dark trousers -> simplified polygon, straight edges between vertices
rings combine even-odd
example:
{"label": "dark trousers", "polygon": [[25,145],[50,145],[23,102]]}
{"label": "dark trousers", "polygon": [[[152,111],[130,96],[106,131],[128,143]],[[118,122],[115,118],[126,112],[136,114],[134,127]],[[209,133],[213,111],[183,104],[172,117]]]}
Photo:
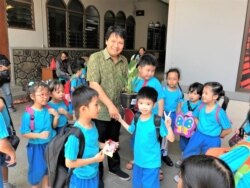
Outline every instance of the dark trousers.
{"label": "dark trousers", "polygon": [[[103,143],[109,139],[110,139],[116,142],[119,142],[120,127],[121,127],[120,123],[117,121],[113,119],[110,121],[94,120],[96,126],[98,130],[99,136],[99,141]],[[118,151],[116,151],[113,155],[113,157],[107,157],[109,170],[113,172],[115,172],[118,170],[120,170],[120,157]],[[103,162],[99,163],[99,176],[101,180],[103,176]]]}

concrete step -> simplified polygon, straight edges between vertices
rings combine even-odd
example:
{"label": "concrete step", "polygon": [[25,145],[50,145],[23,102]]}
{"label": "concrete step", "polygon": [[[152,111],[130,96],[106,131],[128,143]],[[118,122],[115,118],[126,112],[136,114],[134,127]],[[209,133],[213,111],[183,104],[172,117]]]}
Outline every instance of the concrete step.
{"label": "concrete step", "polygon": [[[25,91],[22,90],[24,89],[20,86],[11,85],[11,91],[13,98],[13,100],[22,99],[20,98],[25,98],[27,95]],[[0,90],[1,96],[3,96],[2,90]]]}

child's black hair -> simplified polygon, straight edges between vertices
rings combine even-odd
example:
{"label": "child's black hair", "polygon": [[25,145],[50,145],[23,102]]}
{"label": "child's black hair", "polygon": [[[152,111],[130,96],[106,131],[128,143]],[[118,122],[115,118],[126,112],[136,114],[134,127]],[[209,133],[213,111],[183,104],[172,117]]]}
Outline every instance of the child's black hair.
{"label": "child's black hair", "polygon": [[153,55],[149,53],[144,53],[146,54],[142,55],[138,63],[139,64],[137,65],[142,67],[148,65],[157,66],[158,62],[156,57]]}
{"label": "child's black hair", "polygon": [[[173,72],[177,73],[178,79],[180,79],[180,70],[177,68],[170,68],[166,73],[166,78],[167,78],[169,73]],[[184,94],[182,89],[178,81],[178,86],[182,94],[182,97],[180,98],[184,99]]]}
{"label": "child's black hair", "polygon": [[53,80],[48,83],[49,91],[51,92],[56,91],[60,86],[64,86],[63,85],[61,81],[54,79],[56,80]]}
{"label": "child's black hair", "polygon": [[166,77],[168,77],[168,74],[172,72],[173,72],[177,73],[178,77],[179,80],[180,78],[180,70],[177,68],[170,68],[166,73]]}
{"label": "child's black hair", "polygon": [[198,94],[199,94],[201,99],[202,96],[203,84],[199,83],[200,82],[196,82],[192,84],[191,84],[188,89],[188,91],[192,93],[192,92],[196,91],[197,93]]}
{"label": "child's black hair", "polygon": [[146,86],[147,87],[142,87],[139,91],[137,95],[137,99],[144,99],[144,98],[152,100],[154,103],[157,101],[158,95],[157,91],[152,87]]}
{"label": "child's black hair", "polygon": [[204,87],[209,86],[212,88],[212,91],[214,95],[218,95],[217,101],[218,100],[219,100],[221,96],[225,96],[225,91],[223,90],[223,86],[218,82],[208,82],[204,84]]}
{"label": "child's black hair", "polygon": [[75,74],[79,71],[83,69],[84,68],[80,63],[76,63],[72,68],[72,73]]}
{"label": "child's black hair", "polygon": [[74,108],[75,112],[75,115],[78,120],[79,116],[79,111],[80,107],[84,106],[88,106],[91,101],[93,97],[98,96],[98,92],[95,90],[89,87],[83,86],[81,86],[76,88],[72,95],[72,104]]}

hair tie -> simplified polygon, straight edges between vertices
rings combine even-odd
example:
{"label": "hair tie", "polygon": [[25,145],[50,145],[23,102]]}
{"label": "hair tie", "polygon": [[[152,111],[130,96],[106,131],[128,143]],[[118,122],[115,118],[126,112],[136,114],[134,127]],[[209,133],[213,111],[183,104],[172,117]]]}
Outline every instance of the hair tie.
{"label": "hair tie", "polygon": [[29,87],[33,86],[34,84],[33,80],[32,82],[31,80],[28,84]]}

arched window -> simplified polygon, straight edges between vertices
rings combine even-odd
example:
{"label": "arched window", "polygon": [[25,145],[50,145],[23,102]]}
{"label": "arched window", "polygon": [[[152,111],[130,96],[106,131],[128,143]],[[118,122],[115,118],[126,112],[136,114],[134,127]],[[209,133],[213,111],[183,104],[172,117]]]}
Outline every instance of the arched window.
{"label": "arched window", "polygon": [[63,1],[61,0],[48,0],[47,4],[48,18],[48,42],[50,47],[66,47],[66,7]]}
{"label": "arched window", "polygon": [[97,10],[94,6],[88,6],[86,9],[86,23],[85,32],[86,36],[85,38],[86,48],[99,48],[99,14]]}
{"label": "arched window", "polygon": [[121,11],[119,11],[116,16],[115,19],[115,24],[120,26],[124,28],[125,28],[126,17],[124,13]]}
{"label": "arched window", "polygon": [[8,26],[10,27],[26,29],[34,29],[34,20],[33,5],[33,1],[31,0],[6,0],[7,7],[6,5],[7,18]]}
{"label": "arched window", "polygon": [[126,21],[126,30],[127,34],[126,43],[126,49],[134,49],[134,42],[135,36],[134,38],[135,30],[135,21],[133,16],[129,16]]}
{"label": "arched window", "polygon": [[113,26],[115,23],[115,16],[113,12],[111,11],[107,11],[104,16],[104,45],[105,43],[105,35],[109,27],[109,26]]}
{"label": "arched window", "polygon": [[84,46],[83,41],[83,20],[84,10],[83,5],[78,1],[80,0],[71,0],[68,5],[68,18],[69,24],[68,24],[69,38],[69,47],[82,47]]}

